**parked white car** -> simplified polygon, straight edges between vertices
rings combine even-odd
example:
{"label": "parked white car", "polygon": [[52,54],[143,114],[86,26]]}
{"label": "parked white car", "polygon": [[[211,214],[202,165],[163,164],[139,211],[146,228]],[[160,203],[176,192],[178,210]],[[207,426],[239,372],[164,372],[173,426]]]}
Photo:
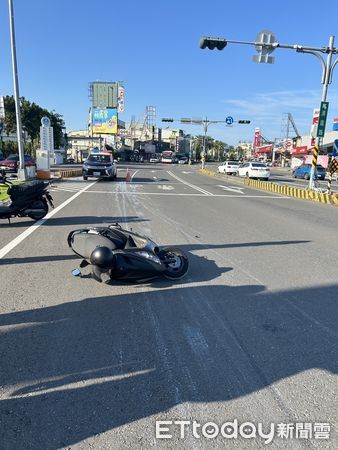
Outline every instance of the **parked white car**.
{"label": "parked white car", "polygon": [[218,166],[218,171],[219,173],[223,173],[229,175],[236,175],[238,171],[239,167],[239,162],[237,161],[225,161],[222,165]]}
{"label": "parked white car", "polygon": [[259,162],[246,162],[239,167],[238,171],[238,175],[242,177],[246,177],[260,179],[267,181],[269,181],[268,180],[270,176],[270,171],[268,167],[263,163]]}

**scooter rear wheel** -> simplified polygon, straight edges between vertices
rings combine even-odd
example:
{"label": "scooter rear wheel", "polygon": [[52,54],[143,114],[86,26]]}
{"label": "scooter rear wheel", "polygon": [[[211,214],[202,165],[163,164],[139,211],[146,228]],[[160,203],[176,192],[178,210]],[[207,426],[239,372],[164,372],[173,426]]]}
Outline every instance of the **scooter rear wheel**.
{"label": "scooter rear wheel", "polygon": [[[163,273],[164,277],[168,279],[173,280],[179,279],[186,275],[188,271],[189,265],[189,261],[187,256],[181,249],[174,247],[165,247],[160,250],[158,257],[162,260],[166,267],[166,269]],[[166,260],[170,260],[170,262],[165,262]]]}
{"label": "scooter rear wheel", "polygon": [[37,210],[37,212],[36,213],[32,212],[33,213],[28,214],[28,218],[29,217],[34,220],[37,221],[45,217],[48,212],[48,206],[45,202],[41,201],[36,201],[32,206],[32,208],[36,208]]}

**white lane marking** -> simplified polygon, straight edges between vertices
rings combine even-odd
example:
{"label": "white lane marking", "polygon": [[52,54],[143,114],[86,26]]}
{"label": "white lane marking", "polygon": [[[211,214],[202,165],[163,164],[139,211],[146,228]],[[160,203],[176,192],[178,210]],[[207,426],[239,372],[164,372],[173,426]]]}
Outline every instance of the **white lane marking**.
{"label": "white lane marking", "polygon": [[77,192],[82,189],[81,185],[76,186],[74,185],[62,185],[58,186],[55,186],[50,188],[50,191],[53,192],[62,191],[73,192]]}
{"label": "white lane marking", "polygon": [[179,181],[184,184],[209,196],[213,196],[213,194],[208,191],[205,190],[199,187],[187,182],[179,177],[178,177],[171,172],[172,171],[167,171],[167,173]]}
{"label": "white lane marking", "polygon": [[8,244],[3,247],[0,251],[0,260],[2,258],[19,244],[26,238],[35,231],[45,222],[70,203],[76,198],[96,183],[96,181],[85,187],[80,191],[75,194],[53,210],[49,213],[42,219],[36,222]]}
{"label": "white lane marking", "polygon": [[183,174],[190,174],[195,173],[193,172],[187,171],[189,172],[185,171],[182,171]]}
{"label": "white lane marking", "polygon": [[237,193],[239,194],[243,194],[244,196],[244,192],[241,191],[245,188],[240,187],[232,186],[216,185],[219,187],[223,189],[224,190]]}
{"label": "white lane marking", "polygon": [[172,186],[168,185],[158,185],[157,187],[158,189],[167,190],[173,190],[176,189]]}
{"label": "white lane marking", "polygon": [[131,182],[133,179],[133,178],[135,175],[139,170],[140,169],[137,170],[133,173],[131,177]]}

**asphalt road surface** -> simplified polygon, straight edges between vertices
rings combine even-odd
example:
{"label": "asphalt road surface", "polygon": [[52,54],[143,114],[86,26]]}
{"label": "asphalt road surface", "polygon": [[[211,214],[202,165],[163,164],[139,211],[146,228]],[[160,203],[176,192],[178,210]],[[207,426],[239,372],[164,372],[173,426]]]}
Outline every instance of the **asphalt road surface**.
{"label": "asphalt road surface", "polygon": [[[125,183],[126,166],[120,167],[117,182],[73,179],[53,184],[51,189],[56,208],[47,220],[36,224],[26,219],[14,218],[11,227],[3,220],[0,225],[1,300],[0,305],[0,449],[61,449],[246,448],[337,448],[337,304],[338,208],[284,197],[201,175],[196,166],[130,165],[131,183]],[[70,271],[80,262],[67,246],[66,237],[72,229],[115,222],[151,237],[160,244],[181,246],[190,256],[190,270],[186,278],[176,282],[157,280],[144,284],[99,284],[89,277],[73,278]],[[270,444],[257,432],[261,423],[266,434],[275,427]]]}

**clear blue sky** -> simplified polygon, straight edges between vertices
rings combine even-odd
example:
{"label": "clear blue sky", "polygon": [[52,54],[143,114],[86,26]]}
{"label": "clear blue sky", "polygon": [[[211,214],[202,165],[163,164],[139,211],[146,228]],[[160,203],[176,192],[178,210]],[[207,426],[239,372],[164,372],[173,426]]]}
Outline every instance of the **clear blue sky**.
{"label": "clear blue sky", "polygon": [[[126,111],[120,118],[128,122],[133,115],[142,120],[146,105],[155,105],[157,109],[157,125],[161,126],[160,117],[172,117],[207,116],[211,119],[222,119],[231,114],[236,119],[251,119],[251,124],[226,128],[220,125],[210,126],[208,134],[235,145],[240,140],[252,139],[255,126],[261,127],[264,135],[272,139],[280,136],[283,113],[291,112],[301,133],[309,133],[313,108],[318,107],[321,96],[321,67],[319,61],[312,56],[281,49],[275,51],[276,62],[272,65],[252,63],[255,47],[230,45],[223,52],[198,49],[200,36],[215,36],[241,40],[253,41],[260,30],[271,29],[280,43],[326,46],[330,35],[337,31],[338,4],[336,0],[326,1],[301,0],[267,1],[233,1],[215,0],[211,2],[196,0],[146,1],[106,1],[96,2],[84,0],[14,0],[20,85],[20,94],[48,109],[54,109],[64,115],[68,130],[86,128],[89,105],[88,82],[97,80],[104,81],[124,80],[126,91]],[[1,58],[0,93],[4,95],[13,93],[7,0],[0,1],[0,52]],[[338,116],[338,67],[328,94],[330,119]],[[202,131],[198,125],[184,130],[197,134]]]}

